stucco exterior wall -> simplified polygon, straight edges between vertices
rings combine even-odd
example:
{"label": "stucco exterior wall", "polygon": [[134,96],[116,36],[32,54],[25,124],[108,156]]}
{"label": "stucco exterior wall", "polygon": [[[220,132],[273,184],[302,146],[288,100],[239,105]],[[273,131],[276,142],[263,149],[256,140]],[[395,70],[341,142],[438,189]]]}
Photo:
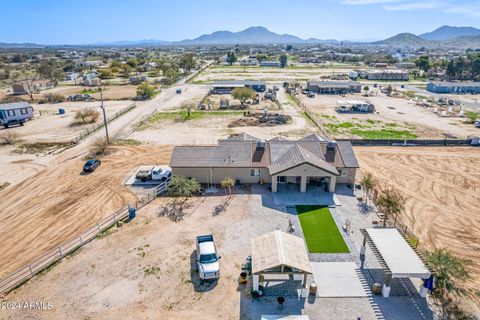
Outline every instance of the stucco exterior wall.
{"label": "stucco exterior wall", "polygon": [[343,176],[337,176],[337,184],[353,184],[355,183],[355,179],[356,173],[357,168],[344,168],[340,169],[347,175]]}
{"label": "stucco exterior wall", "polygon": [[[262,178],[264,183],[271,183],[271,176],[270,176],[267,168],[260,168],[260,176],[251,176],[251,170],[254,168],[212,168],[213,176],[213,183],[218,184],[226,177],[230,177],[236,180],[240,180],[240,183],[258,183]],[[200,183],[209,183],[210,181],[211,172],[210,168],[195,168],[177,167],[173,167],[172,170],[174,175],[196,178]]]}

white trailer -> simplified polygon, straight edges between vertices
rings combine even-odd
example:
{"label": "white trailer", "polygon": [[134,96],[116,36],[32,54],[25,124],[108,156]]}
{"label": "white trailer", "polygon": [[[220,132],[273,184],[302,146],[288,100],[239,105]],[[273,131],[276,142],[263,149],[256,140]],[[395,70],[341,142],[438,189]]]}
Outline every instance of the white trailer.
{"label": "white trailer", "polygon": [[33,118],[33,107],[29,103],[25,102],[16,102],[14,103],[0,104],[0,123],[6,128],[13,125],[19,125],[23,126],[24,122]]}

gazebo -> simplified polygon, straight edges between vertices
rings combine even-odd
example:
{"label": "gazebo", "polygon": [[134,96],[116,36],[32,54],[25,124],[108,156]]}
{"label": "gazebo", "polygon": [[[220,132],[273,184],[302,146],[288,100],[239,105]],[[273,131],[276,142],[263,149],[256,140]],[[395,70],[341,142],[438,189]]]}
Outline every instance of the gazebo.
{"label": "gazebo", "polygon": [[302,238],[277,230],[257,237],[252,240],[252,262],[253,288],[254,292],[259,290],[260,275],[270,274],[279,275],[303,275],[303,287],[306,288],[308,276],[312,274],[312,270],[304,240]]}
{"label": "gazebo", "polygon": [[385,273],[386,277],[382,289],[382,293],[384,297],[389,297],[390,293],[392,278],[420,278],[424,280],[422,285],[419,290],[419,294],[425,298],[427,291],[425,284],[432,274],[420,254],[409,245],[407,241],[396,228],[376,228],[374,229],[360,229],[364,237],[363,244],[360,251],[360,256],[362,263],[362,269],[366,250],[366,244],[367,242],[380,263]]}

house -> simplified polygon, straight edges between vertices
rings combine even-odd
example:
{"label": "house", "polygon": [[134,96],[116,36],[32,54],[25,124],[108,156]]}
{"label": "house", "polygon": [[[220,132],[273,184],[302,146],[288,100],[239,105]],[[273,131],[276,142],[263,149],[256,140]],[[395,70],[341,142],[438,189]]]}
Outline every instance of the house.
{"label": "house", "polygon": [[0,104],[0,124],[7,128],[11,125],[19,124],[23,125],[24,122],[33,118],[33,107],[29,103],[25,102],[16,102],[14,103]]}
{"label": "house", "polygon": [[408,81],[409,79],[409,74],[407,71],[401,70],[396,70],[390,69],[388,70],[380,70],[366,71],[365,74],[365,78],[369,80],[385,80]]}
{"label": "house", "polygon": [[246,133],[243,133],[223,140],[219,140],[217,145],[197,146],[177,146],[173,149],[170,164],[174,175],[196,178],[202,184],[218,184],[226,177],[231,177],[238,183],[247,184],[266,183],[271,184],[272,192],[282,191],[284,184],[298,184],[300,192],[306,192],[309,186],[323,187],[330,192],[334,192],[337,184],[354,184],[356,171],[359,166],[350,142],[346,141],[330,141],[315,134],[310,135],[298,140],[287,140],[280,138],[274,138],[267,141],[259,139]]}
{"label": "house", "polygon": [[14,96],[15,95],[22,95],[27,94],[33,92],[33,93],[37,93],[43,90],[53,88],[53,82],[49,80],[26,80],[24,81],[18,82],[13,84],[12,87]]}
{"label": "house", "polygon": [[310,91],[321,94],[338,94],[357,93],[361,93],[361,83],[354,81],[308,81],[307,84],[307,90]]}
{"label": "house", "polygon": [[89,68],[94,67],[99,67],[103,65],[103,62],[98,60],[94,60],[86,61],[79,59],[80,60],[75,60],[75,62],[76,66],[81,67]]}
{"label": "house", "polygon": [[144,66],[142,66],[146,71],[150,71],[154,69],[158,66],[156,62],[148,62],[142,65]]}
{"label": "house", "polygon": [[97,86],[101,85],[101,81],[96,72],[92,72],[85,74],[83,77],[82,85],[87,86]]}
{"label": "house", "polygon": [[265,67],[280,67],[280,62],[278,61],[260,61],[260,66]]}
{"label": "house", "polygon": [[266,91],[266,81],[252,81],[248,80],[242,81],[230,81],[226,80],[224,81],[215,81],[212,88],[211,93],[214,94],[230,94],[236,88],[240,88],[245,87],[250,88],[258,92],[262,92]]}
{"label": "house", "polygon": [[429,82],[426,87],[427,91],[435,93],[456,93],[463,94],[467,93],[474,94],[480,94],[480,82]]}
{"label": "house", "polygon": [[129,77],[129,82],[132,84],[139,84],[139,83],[148,81],[148,76],[144,75],[137,75],[130,78]]}

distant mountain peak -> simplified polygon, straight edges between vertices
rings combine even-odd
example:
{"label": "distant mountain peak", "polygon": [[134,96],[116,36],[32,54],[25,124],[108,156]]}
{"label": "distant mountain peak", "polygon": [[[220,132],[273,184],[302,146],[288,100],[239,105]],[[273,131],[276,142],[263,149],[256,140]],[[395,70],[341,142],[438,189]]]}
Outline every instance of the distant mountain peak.
{"label": "distant mountain peak", "polygon": [[453,26],[445,25],[438,28],[431,32],[420,34],[419,37],[426,40],[433,40],[442,41],[454,39],[459,37],[468,36],[476,36],[480,35],[480,30],[473,27],[459,27]]}

